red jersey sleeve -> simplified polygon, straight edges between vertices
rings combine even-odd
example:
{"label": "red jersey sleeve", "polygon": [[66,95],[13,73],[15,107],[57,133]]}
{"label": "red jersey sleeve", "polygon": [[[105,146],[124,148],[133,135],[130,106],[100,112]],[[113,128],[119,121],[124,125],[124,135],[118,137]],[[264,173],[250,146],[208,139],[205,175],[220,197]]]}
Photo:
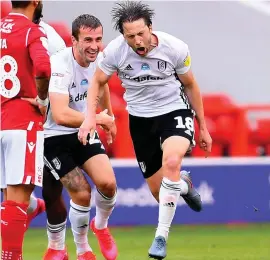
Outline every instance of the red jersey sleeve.
{"label": "red jersey sleeve", "polygon": [[51,73],[50,62],[50,58],[48,52],[48,40],[46,35],[44,31],[41,27],[37,26],[33,27],[30,27],[27,40],[27,46],[29,50],[30,56],[33,62],[34,70],[35,68],[35,73],[37,77],[45,77],[49,78]]}

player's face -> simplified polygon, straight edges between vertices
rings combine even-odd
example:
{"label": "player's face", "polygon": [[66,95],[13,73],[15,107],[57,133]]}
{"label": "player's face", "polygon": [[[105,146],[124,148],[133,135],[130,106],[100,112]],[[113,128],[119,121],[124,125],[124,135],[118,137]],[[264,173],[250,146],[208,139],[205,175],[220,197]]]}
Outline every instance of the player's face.
{"label": "player's face", "polygon": [[148,27],[145,23],[144,19],[139,19],[139,20],[132,22],[125,22],[123,25],[123,34],[128,44],[138,55],[143,56],[144,56],[149,52],[150,48],[152,32],[152,27],[150,26]]}
{"label": "player's face", "polygon": [[78,37],[78,42],[76,39],[73,43],[81,58],[84,63],[88,64],[95,61],[100,50],[102,46],[102,44],[103,30],[101,26],[95,29],[89,28],[81,28]]}

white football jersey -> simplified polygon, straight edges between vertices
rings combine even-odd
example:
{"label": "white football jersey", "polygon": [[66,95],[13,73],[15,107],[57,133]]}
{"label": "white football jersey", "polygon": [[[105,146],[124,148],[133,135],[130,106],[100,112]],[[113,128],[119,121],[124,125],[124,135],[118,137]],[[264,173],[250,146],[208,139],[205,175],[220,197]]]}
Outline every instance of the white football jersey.
{"label": "white football jersey", "polygon": [[[81,67],[74,58],[72,50],[72,46],[59,52],[51,57],[51,77],[49,85],[49,92],[53,92],[62,94],[69,95],[69,107],[77,111],[84,113],[86,112],[87,102],[87,92],[89,85],[89,80],[91,80],[96,69],[97,64],[97,60],[89,65],[89,67]],[[44,125],[44,129],[45,137],[53,136],[73,133],[79,130],[76,128],[71,128],[59,125],[56,124],[53,119],[51,110],[48,104],[47,117],[46,121]]]}
{"label": "white football jersey", "polygon": [[187,98],[183,90],[183,87],[176,75],[186,73],[190,68],[190,56],[187,44],[171,35],[163,32],[154,32],[158,39],[158,45],[144,57],[142,57],[135,53],[127,43],[122,35],[121,35],[109,43],[103,52],[103,56],[98,63],[99,68],[106,74],[110,75],[117,71],[119,77],[125,90],[124,98],[127,103],[127,110],[131,115],[143,117],[152,117],[168,113],[180,109],[185,109],[190,108]]}
{"label": "white football jersey", "polygon": [[40,21],[39,25],[44,29],[48,39],[48,51],[50,56],[63,49],[67,46],[61,36],[57,33],[53,27],[43,21]]}

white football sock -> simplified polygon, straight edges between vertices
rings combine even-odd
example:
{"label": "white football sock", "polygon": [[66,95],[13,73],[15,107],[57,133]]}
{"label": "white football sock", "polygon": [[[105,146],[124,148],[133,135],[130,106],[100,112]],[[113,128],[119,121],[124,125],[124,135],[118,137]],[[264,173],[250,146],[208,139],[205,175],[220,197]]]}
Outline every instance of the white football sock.
{"label": "white football sock", "polygon": [[36,210],[37,206],[37,199],[33,194],[33,192],[30,197],[30,200],[29,205],[27,210],[27,214],[30,214]]}
{"label": "white football sock", "polygon": [[88,207],[81,206],[76,204],[71,200],[70,203],[69,220],[70,218],[71,227],[74,238],[75,246],[76,244],[77,254],[81,254],[88,251],[92,251],[92,250],[88,242],[88,232],[89,228],[90,212],[90,206]]}
{"label": "white football sock", "polygon": [[155,237],[160,236],[162,236],[167,240],[170,227],[175,214],[176,209],[178,201],[181,191],[181,185],[180,181],[176,182],[171,181],[168,179],[164,177],[161,184],[159,195],[159,214],[158,225]]}
{"label": "white football sock", "polygon": [[56,250],[64,250],[65,248],[65,243],[66,225],[66,221],[62,223],[57,225],[53,225],[48,222],[47,221],[47,226],[48,244],[48,248],[50,248]]}
{"label": "white football sock", "polygon": [[108,220],[114,208],[116,201],[116,196],[117,192],[112,198],[109,198],[104,195],[98,190],[97,190],[95,194],[96,211],[95,224],[95,228],[98,229],[102,229],[107,228],[108,224]]}
{"label": "white football sock", "polygon": [[181,178],[179,182],[181,190],[181,194],[179,195],[186,195],[188,192],[188,184],[182,179]]}

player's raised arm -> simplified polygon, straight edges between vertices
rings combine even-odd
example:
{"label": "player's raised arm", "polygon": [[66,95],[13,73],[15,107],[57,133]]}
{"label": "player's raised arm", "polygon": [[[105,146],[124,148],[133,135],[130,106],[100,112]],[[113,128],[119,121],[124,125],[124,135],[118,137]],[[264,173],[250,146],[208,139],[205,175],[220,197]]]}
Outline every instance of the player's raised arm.
{"label": "player's raised arm", "polygon": [[207,129],[204,113],[203,103],[202,98],[198,84],[190,68],[191,66],[191,59],[189,51],[187,45],[184,46],[187,47],[182,49],[186,50],[182,52],[178,60],[178,64],[176,70],[178,76],[180,80],[184,87],[184,90],[192,107],[196,114],[196,118],[199,126],[200,131],[199,144],[202,149],[206,151],[206,156],[208,156],[211,151],[212,144],[212,140]]}
{"label": "player's raised arm", "polygon": [[[87,111],[85,119],[83,123],[80,128],[78,135],[79,140],[84,144],[86,144],[89,132],[91,137],[96,128],[96,121],[95,116],[97,107],[100,101],[100,95],[104,90],[104,86],[106,89],[106,85],[110,77],[117,69],[117,63],[115,55],[115,50],[114,48],[115,42],[112,42],[104,49],[102,58],[98,61],[98,66],[92,79],[92,81],[88,90],[87,101]],[[105,89],[105,95],[108,90]]]}

